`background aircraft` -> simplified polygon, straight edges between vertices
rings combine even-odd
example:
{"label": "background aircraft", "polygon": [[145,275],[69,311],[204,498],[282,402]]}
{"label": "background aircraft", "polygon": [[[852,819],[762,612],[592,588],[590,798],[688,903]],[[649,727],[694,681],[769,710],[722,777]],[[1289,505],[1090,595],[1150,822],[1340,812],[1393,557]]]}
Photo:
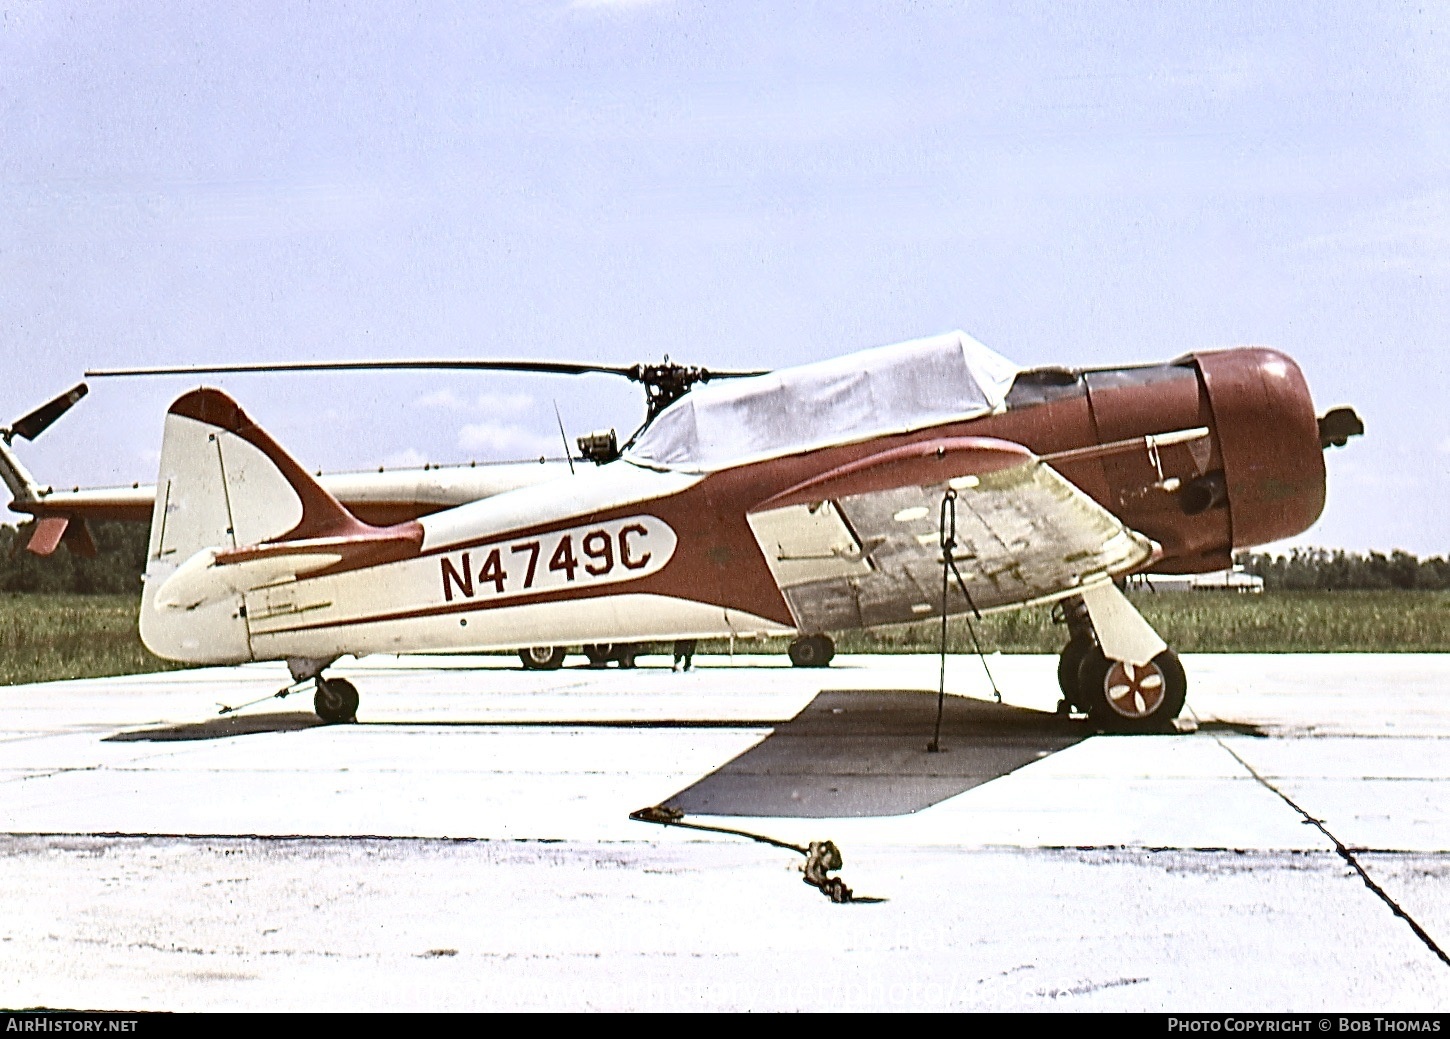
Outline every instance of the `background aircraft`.
{"label": "background aircraft", "polygon": [[[62,542],[81,555],[93,555],[96,550],[86,521],[149,521],[155,499],[155,485],[135,483],[128,487],[58,489],[38,483],[10,448],[16,436],[33,441],[88,393],[87,384],[80,383],[0,430],[0,475],[12,494],[11,510],[32,515],[38,522],[26,549],[40,556],[51,555]],[[376,472],[316,474],[321,483],[358,517],[374,525],[399,522],[572,472],[572,458],[552,461],[542,457],[536,462],[381,468]],[[700,381],[765,374],[758,371],[717,371],[675,364],[666,359],[663,363],[621,366],[526,360],[410,360],[106,369],[87,372],[88,377],[256,372],[267,373],[382,369],[508,371],[574,375],[590,373],[616,374],[641,384],[646,394],[646,421]],[[606,460],[618,451],[612,430],[578,438],[581,460]]]}
{"label": "background aircraft", "polygon": [[1116,588],[1114,579],[1135,571],[1192,572],[1226,568],[1234,550],[1298,534],[1317,520],[1324,503],[1323,449],[1361,431],[1348,408],[1316,419],[1306,382],[1291,358],[1260,348],[1194,353],[1162,364],[1110,369],[1018,368],[960,332],[713,385],[680,388],[618,453],[606,448],[574,473],[383,527],[359,519],[220,390],[195,389],[173,403],[166,420],[141,615],[142,638],[155,653],[194,664],[286,659],[296,682],[314,682],[316,711],[329,721],[352,719],[359,699],[351,684],[322,674],[342,654],[540,647],[535,666],[559,666],[567,646],[730,635],[790,635],[796,664],[824,665],[834,650],[827,632],[1061,601],[1070,636],[1058,668],[1066,706],[1079,708],[1105,731],[1149,731],[1168,725],[1183,705],[1187,683],[1176,656]]}

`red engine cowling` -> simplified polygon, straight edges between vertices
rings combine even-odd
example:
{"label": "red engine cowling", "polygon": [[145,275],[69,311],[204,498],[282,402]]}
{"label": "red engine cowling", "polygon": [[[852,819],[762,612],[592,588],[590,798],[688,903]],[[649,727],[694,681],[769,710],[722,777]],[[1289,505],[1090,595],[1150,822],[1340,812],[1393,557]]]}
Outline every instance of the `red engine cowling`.
{"label": "red engine cowling", "polygon": [[1242,348],[1193,354],[1212,410],[1213,429],[1222,457],[1225,487],[1231,520],[1232,543],[1235,548],[1250,547],[1297,535],[1308,529],[1319,517],[1325,504],[1325,467],[1317,420],[1308,386],[1298,365],[1282,352],[1264,348]]}
{"label": "red engine cowling", "polygon": [[[1159,572],[1201,572],[1230,566],[1233,549],[1263,544],[1302,533],[1318,519],[1325,501],[1325,472],[1319,427],[1305,380],[1296,363],[1278,351],[1251,347],[1194,354],[1166,364],[1086,371],[1083,376],[1098,442],[1107,444],[1208,426],[1211,438],[1155,451],[1121,450],[1101,458],[1102,486],[1094,495],[1127,524],[1161,544],[1164,556],[1153,564]],[[1088,488],[1094,484],[1080,472],[1068,472]]]}

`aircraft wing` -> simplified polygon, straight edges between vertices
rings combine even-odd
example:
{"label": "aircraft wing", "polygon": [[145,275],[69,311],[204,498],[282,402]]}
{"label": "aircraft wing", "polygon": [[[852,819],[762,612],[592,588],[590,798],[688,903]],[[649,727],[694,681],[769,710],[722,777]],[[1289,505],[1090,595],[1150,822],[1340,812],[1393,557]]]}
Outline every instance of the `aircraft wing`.
{"label": "aircraft wing", "polygon": [[947,612],[985,611],[1062,598],[1141,566],[1159,550],[1151,540],[1129,528],[1027,448],[1001,440],[968,437],[929,441],[887,451],[823,474],[759,504],[747,518],[800,631],[824,631],[907,622],[941,614],[942,602],[942,526],[944,497],[953,490],[956,531],[953,558],[972,600],[970,605],[952,578],[947,593]]}

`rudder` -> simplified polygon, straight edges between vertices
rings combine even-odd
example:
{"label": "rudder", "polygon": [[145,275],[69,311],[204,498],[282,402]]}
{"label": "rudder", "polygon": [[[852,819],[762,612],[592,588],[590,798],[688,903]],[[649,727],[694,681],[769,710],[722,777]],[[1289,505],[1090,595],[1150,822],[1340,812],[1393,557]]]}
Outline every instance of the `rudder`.
{"label": "rudder", "polygon": [[223,391],[202,387],[185,394],[172,404],[166,417],[148,551],[140,625],[142,641],[158,656],[194,663],[235,663],[252,659],[243,594],[237,593],[194,604],[158,603],[158,591],[178,569],[201,554],[277,540],[351,533],[362,526]]}

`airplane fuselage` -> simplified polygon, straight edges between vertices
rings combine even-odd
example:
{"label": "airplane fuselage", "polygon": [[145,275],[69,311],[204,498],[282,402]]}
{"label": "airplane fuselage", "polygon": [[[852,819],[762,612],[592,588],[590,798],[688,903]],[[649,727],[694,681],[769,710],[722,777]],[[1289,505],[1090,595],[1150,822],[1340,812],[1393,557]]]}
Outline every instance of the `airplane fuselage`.
{"label": "airplane fuselage", "polygon": [[[177,610],[143,610],[143,639],[161,655],[197,662],[332,657],[416,650],[469,651],[710,636],[788,634],[800,629],[752,509],[813,478],[916,444],[947,444],[971,438],[1018,444],[1050,464],[1110,514],[1157,546],[1130,559],[1131,568],[1170,572],[1206,571],[1228,567],[1233,550],[1307,530],[1324,506],[1324,468],[1314,412],[1303,377],[1290,359],[1272,350],[1247,349],[1194,355],[1169,364],[1079,372],[1040,368],[1018,374],[1003,408],[979,417],[698,473],[653,469],[623,459],[436,512],[416,502],[404,524],[419,543],[415,554],[373,565],[353,566],[345,559],[285,582]],[[864,546],[850,544],[847,522],[823,516],[816,564],[824,577],[846,582],[866,563]],[[1023,605],[1009,575],[995,578],[972,606],[986,610]],[[1196,429],[1208,434],[1178,439],[1165,435]],[[1068,579],[1054,595],[1074,594]]]}

